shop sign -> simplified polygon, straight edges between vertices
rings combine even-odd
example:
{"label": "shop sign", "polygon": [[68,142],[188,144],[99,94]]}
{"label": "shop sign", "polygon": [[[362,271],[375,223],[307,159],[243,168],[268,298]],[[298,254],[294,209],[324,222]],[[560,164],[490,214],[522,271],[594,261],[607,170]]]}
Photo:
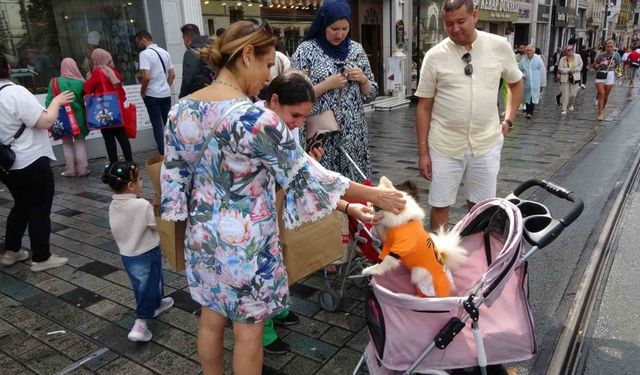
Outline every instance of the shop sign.
{"label": "shop sign", "polygon": [[562,27],[575,27],[576,18],[575,13],[575,9],[563,7],[557,7],[555,18],[555,25]]}
{"label": "shop sign", "polygon": [[484,21],[509,22],[516,21],[519,17],[519,9],[517,2],[509,0],[479,0],[476,7],[479,13],[479,20]]}
{"label": "shop sign", "polygon": [[542,4],[538,4],[538,22],[549,22],[549,18],[550,14],[549,9],[549,5]]}

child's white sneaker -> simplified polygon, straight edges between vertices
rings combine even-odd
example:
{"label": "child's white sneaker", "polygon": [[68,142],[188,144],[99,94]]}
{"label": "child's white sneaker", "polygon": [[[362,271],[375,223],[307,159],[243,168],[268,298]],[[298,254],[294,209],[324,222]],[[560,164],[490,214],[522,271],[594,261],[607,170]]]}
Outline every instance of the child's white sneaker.
{"label": "child's white sneaker", "polygon": [[157,309],[156,310],[154,314],[154,318],[160,315],[165,312],[169,309],[174,306],[174,300],[170,297],[166,297],[161,300],[161,304],[159,308]]}
{"label": "child's white sneaker", "polygon": [[144,323],[138,320],[137,319],[132,329],[128,335],[128,339],[132,341],[146,342],[150,341],[152,337],[152,333],[148,328],[145,321]]}
{"label": "child's white sneaker", "polygon": [[68,258],[62,257],[56,256],[58,255],[51,254],[49,258],[45,261],[41,262],[33,262],[32,260],[31,267],[31,271],[36,272],[54,268],[59,267],[64,265],[68,262]]}
{"label": "child's white sneaker", "polygon": [[16,252],[8,250],[4,253],[0,255],[0,264],[7,266],[11,266],[17,262],[20,262],[29,259],[29,253],[24,250],[20,250]]}

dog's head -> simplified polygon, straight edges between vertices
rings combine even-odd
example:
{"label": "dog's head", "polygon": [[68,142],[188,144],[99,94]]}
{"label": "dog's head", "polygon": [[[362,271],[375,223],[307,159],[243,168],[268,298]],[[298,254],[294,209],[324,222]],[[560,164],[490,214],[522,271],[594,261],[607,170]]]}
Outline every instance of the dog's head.
{"label": "dog's head", "polygon": [[[425,214],[421,207],[417,203],[418,198],[417,185],[412,181],[406,181],[396,187],[389,179],[383,176],[380,180],[379,187],[385,189],[398,191],[402,192],[406,201],[405,208],[398,215],[388,211],[383,211],[383,216],[378,225],[383,229],[396,227],[413,220],[423,221]],[[381,210],[376,207],[377,212]]]}

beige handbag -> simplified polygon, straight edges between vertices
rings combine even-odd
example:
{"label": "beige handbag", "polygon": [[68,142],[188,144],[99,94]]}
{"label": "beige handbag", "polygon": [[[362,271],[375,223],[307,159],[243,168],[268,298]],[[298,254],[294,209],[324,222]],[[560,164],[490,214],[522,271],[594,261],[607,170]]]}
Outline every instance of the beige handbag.
{"label": "beige handbag", "polygon": [[[329,109],[316,115],[309,117],[306,122],[305,129],[305,136],[307,140],[311,139],[317,132],[322,131],[339,131],[340,127],[336,119],[335,114],[333,110]],[[339,93],[337,109],[341,107],[342,98],[343,94],[343,89],[341,89]]]}

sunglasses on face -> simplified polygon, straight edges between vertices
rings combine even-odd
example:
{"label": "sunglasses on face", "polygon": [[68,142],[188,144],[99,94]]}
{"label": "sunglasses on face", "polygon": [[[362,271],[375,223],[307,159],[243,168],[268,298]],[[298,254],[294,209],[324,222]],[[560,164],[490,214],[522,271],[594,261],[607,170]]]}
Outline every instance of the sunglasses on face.
{"label": "sunglasses on face", "polygon": [[466,53],[461,57],[464,63],[465,62],[467,64],[464,68],[464,72],[466,76],[469,76],[473,74],[473,67],[471,63],[471,57],[470,53]]}

